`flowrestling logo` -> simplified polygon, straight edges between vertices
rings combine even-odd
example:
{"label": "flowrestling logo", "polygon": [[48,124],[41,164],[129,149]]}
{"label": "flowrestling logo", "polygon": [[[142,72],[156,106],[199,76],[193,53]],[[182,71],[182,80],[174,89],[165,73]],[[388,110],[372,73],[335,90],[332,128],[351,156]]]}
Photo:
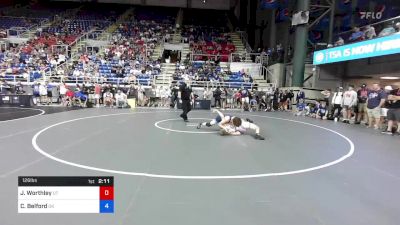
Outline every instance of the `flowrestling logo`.
{"label": "flowrestling logo", "polygon": [[382,19],[383,13],[384,12],[359,12],[360,16],[360,19],[367,19],[365,20],[372,19]]}
{"label": "flowrestling logo", "polygon": [[375,7],[375,11],[360,11],[359,13],[360,19],[361,19],[370,20],[368,19],[378,20],[382,19],[386,9],[386,5],[378,5]]}
{"label": "flowrestling logo", "polygon": [[315,52],[314,55],[313,64],[315,65],[331,63],[373,57],[394,54],[400,53],[400,34],[397,34],[389,36],[361,42],[328,49]]}

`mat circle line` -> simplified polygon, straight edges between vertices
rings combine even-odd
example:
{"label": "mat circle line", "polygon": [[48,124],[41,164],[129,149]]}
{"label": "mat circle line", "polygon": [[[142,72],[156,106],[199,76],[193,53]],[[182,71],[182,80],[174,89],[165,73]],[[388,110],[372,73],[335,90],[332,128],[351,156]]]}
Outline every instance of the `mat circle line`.
{"label": "mat circle line", "polygon": [[34,149],[44,156],[48,158],[63,164],[84,169],[101,172],[125,175],[149,177],[150,178],[176,179],[197,180],[212,180],[235,179],[245,179],[269,177],[292,175],[305,173],[322,169],[335,165],[345,160],[353,155],[355,150],[354,143],[346,136],[336,131],[317,125],[305,122],[275,117],[256,115],[250,115],[259,117],[268,118],[286,121],[307,125],[322,129],[333,133],[341,137],[347,141],[350,147],[348,153],[333,161],[321,165],[299,170],[281,172],[265,173],[253,174],[231,175],[197,175],[199,176],[194,175],[190,176],[186,175],[180,175],[158,174],[139,172],[133,172],[107,169],[84,165],[64,160],[56,157],[42,150],[37,143],[37,140],[40,135],[51,128],[67,123],[87,119],[132,114],[140,114],[155,113],[153,112],[138,112],[134,113],[122,113],[102,115],[84,117],[68,120],[53,124],[37,132],[32,138],[31,142]]}
{"label": "mat circle line", "polygon": [[[169,121],[179,121],[183,119],[174,118],[172,119],[167,119],[158,121],[154,123],[154,126],[162,130],[163,130],[180,133],[200,134],[207,134],[214,133],[218,133],[218,131],[191,131],[177,130],[163,127],[158,124]],[[190,118],[191,120],[200,119],[208,121],[210,121],[210,118]]]}

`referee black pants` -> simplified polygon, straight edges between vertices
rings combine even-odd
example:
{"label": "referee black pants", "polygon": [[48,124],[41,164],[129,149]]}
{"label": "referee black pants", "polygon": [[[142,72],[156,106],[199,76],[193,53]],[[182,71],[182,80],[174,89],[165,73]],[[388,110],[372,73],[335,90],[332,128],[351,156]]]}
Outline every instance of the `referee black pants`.
{"label": "referee black pants", "polygon": [[190,100],[182,100],[182,107],[183,113],[181,115],[184,120],[187,120],[188,119],[187,114],[191,111],[191,107]]}

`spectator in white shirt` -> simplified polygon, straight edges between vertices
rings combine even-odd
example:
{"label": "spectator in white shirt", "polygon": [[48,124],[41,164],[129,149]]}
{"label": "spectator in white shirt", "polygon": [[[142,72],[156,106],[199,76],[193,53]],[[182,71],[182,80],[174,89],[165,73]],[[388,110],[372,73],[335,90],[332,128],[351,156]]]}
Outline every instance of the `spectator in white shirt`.
{"label": "spectator in white shirt", "polygon": [[118,90],[116,95],[115,96],[116,103],[117,107],[121,108],[125,108],[127,105],[127,95],[123,92],[120,90]]}
{"label": "spectator in white shirt", "polygon": [[109,88],[103,95],[104,106],[107,107],[105,106],[113,107],[114,101],[113,95],[110,91]]}
{"label": "spectator in white shirt", "polygon": [[43,83],[41,83],[39,87],[40,98],[40,102],[43,103],[48,101],[47,96],[47,88],[45,84]]}
{"label": "spectator in white shirt", "polygon": [[349,122],[351,118],[352,112],[353,107],[355,107],[357,103],[357,93],[358,92],[354,91],[354,86],[350,85],[349,85],[348,89],[349,90],[344,93],[342,101],[342,106],[344,109],[344,115],[343,122],[346,123],[351,123]]}
{"label": "spectator in white shirt", "polygon": [[[343,88],[341,87],[340,86],[334,94],[332,100],[332,105],[333,105],[331,114],[332,112],[333,117],[335,117],[335,122],[337,118],[339,118],[342,109],[341,105],[342,107],[343,93]],[[337,109],[337,113],[336,111]]]}
{"label": "spectator in white shirt", "polygon": [[372,39],[376,37],[377,36],[375,30],[376,29],[372,26],[369,25],[365,27],[365,31],[364,31],[366,39]]}
{"label": "spectator in white shirt", "polygon": [[73,72],[73,76],[76,77],[80,77],[81,73],[78,69],[75,69]]}
{"label": "spectator in white shirt", "polygon": [[59,92],[61,100],[61,103],[63,106],[66,105],[66,100],[65,96],[67,91],[67,88],[64,82],[62,82],[59,87]]}
{"label": "spectator in white shirt", "polygon": [[66,59],[65,55],[61,54],[59,54],[58,63],[59,64],[66,61]]}

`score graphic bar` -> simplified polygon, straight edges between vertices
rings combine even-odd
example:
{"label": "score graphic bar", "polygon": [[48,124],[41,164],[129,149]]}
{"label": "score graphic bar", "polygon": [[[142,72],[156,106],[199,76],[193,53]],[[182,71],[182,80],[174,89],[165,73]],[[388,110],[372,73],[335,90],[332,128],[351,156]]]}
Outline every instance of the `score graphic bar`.
{"label": "score graphic bar", "polygon": [[18,177],[18,212],[21,213],[114,213],[114,177]]}

